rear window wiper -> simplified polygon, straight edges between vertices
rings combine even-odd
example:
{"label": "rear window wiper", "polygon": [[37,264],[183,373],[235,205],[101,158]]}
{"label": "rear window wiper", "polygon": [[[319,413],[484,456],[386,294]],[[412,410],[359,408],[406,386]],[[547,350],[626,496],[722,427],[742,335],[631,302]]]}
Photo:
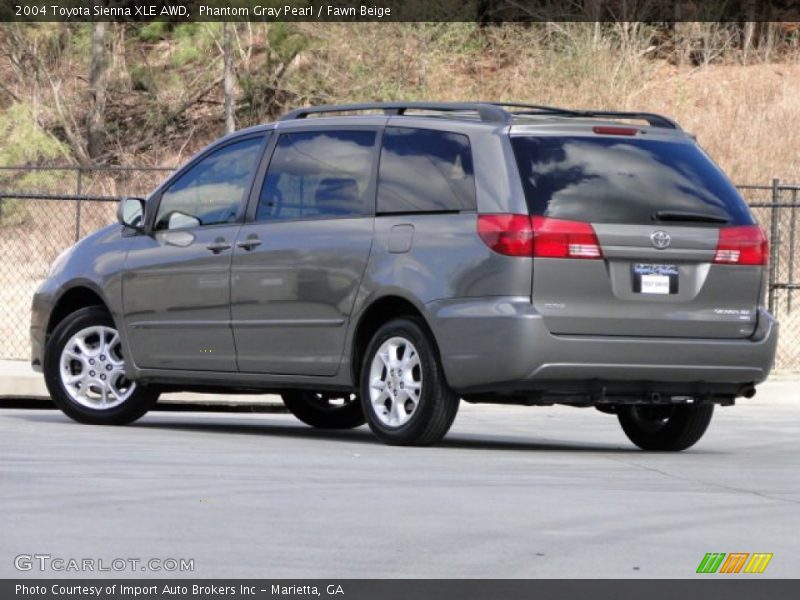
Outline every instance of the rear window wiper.
{"label": "rear window wiper", "polygon": [[719,223],[724,224],[729,222],[728,218],[707,213],[686,211],[664,210],[653,213],[652,220],[665,221],[702,222],[713,223]]}

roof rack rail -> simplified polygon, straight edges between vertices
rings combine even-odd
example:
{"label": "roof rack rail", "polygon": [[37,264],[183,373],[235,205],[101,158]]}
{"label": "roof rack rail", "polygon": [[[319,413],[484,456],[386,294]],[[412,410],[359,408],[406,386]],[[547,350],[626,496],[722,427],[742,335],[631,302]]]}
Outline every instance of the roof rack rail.
{"label": "roof rack rail", "polygon": [[[575,112],[571,110],[559,107],[513,102],[501,102],[491,101],[485,103],[504,108],[520,108],[533,110],[538,112],[549,113],[564,113]],[[516,111],[509,111],[515,114]]]}
{"label": "roof rack rail", "polygon": [[403,115],[409,110],[415,110],[436,111],[445,113],[462,112],[476,112],[482,122],[505,123],[510,121],[512,117],[510,113],[499,106],[488,103],[470,102],[445,103],[411,102],[374,102],[343,105],[323,105],[296,109],[284,115],[280,120],[282,121],[302,119],[314,114],[318,114],[357,111],[380,110],[389,115]]}
{"label": "roof rack rail", "polygon": [[646,121],[650,126],[680,130],[681,128],[676,121],[658,114],[645,112],[605,111],[600,111],[590,110],[588,111],[574,111],[577,116],[582,116],[594,118],[598,117],[601,118],[605,117],[609,118],[626,119],[640,119]]}
{"label": "roof rack rail", "polygon": [[681,130],[679,124],[671,119],[662,115],[646,112],[627,112],[596,110],[578,110],[547,106],[508,102],[491,102],[487,104],[505,108],[515,108],[528,109],[523,111],[509,111],[514,115],[527,115],[550,114],[558,116],[593,118],[639,119],[646,121],[650,126]]}
{"label": "roof rack rail", "polygon": [[650,126],[680,130],[680,126],[673,120],[661,115],[645,112],[627,112],[584,110],[577,110],[548,106],[509,102],[401,102],[376,102],[339,105],[322,105],[295,109],[281,117],[281,121],[303,119],[311,115],[320,114],[379,110],[388,115],[400,116],[411,110],[418,110],[447,113],[468,112],[476,113],[481,121],[492,123],[508,123],[516,116],[550,115],[563,117],[590,118],[638,119],[646,121]]}

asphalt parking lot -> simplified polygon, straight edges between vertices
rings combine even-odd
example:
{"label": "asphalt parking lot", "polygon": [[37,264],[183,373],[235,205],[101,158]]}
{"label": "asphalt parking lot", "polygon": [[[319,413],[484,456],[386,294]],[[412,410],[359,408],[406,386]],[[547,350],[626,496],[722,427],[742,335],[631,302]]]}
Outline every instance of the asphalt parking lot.
{"label": "asphalt parking lot", "polygon": [[[123,428],[80,426],[53,410],[0,409],[0,577],[81,576],[77,573],[15,571],[14,556],[37,553],[66,558],[185,558],[194,560],[193,577],[328,577],[345,578],[424,577],[691,577],[706,552],[771,552],[775,555],[763,576],[796,577],[800,569],[800,382],[778,381],[762,387],[756,398],[718,410],[708,432],[695,448],[680,454],[643,453],[628,443],[614,418],[591,409],[463,406],[445,442],[433,448],[391,448],[375,442],[366,428],[334,433],[311,430],[285,414],[152,413],[135,425]],[[145,572],[134,575],[164,577],[165,573]]]}

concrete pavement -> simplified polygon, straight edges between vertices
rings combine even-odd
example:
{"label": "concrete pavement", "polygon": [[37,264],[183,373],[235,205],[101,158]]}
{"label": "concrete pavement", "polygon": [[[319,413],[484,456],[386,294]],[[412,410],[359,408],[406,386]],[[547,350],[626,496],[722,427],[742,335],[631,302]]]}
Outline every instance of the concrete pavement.
{"label": "concrete pavement", "polygon": [[[193,577],[692,577],[705,552],[774,552],[774,557],[763,577],[793,577],[800,572],[800,391],[796,381],[776,381],[763,386],[756,398],[718,410],[708,432],[695,448],[680,454],[647,454],[632,447],[613,418],[591,409],[472,406],[464,404],[449,437],[434,448],[393,448],[376,443],[366,428],[343,432],[317,432],[282,414],[152,413],[135,425],[122,428],[80,426],[55,411],[0,410],[0,510],[4,516],[0,547],[0,577],[78,576],[72,573],[16,572],[12,559],[22,553],[45,553],[62,558],[193,558]],[[164,573],[143,572],[134,576],[164,577]]]}

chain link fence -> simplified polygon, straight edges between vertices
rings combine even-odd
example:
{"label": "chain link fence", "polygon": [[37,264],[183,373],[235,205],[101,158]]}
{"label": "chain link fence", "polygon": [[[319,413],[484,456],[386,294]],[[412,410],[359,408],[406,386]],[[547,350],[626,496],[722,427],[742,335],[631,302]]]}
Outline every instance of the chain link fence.
{"label": "chain link fence", "polygon": [[144,167],[140,168],[111,167],[101,168],[64,167],[60,168],[14,167],[0,167],[0,341],[0,359],[30,359],[29,339],[30,305],[34,291],[47,276],[50,265],[59,253],[84,236],[114,221],[117,200],[123,196],[144,196],[170,173],[173,169]]}
{"label": "chain link fence", "polygon": [[[47,275],[50,265],[60,252],[88,233],[114,221],[117,200],[125,196],[145,196],[173,170],[161,167],[61,167],[0,167],[0,338],[4,342],[0,348],[0,359],[29,359],[29,340],[30,302],[35,289]],[[771,253],[769,285],[767,300],[770,309],[781,322],[780,342],[776,366],[781,369],[800,370],[800,285],[796,274],[800,268],[800,207],[798,200],[800,185],[785,185],[776,180],[768,185],[738,185],[761,225],[770,237]]]}
{"label": "chain link fence", "polygon": [[770,241],[769,283],[767,293],[767,306],[780,322],[780,333],[776,367],[780,369],[800,370],[800,283],[797,274],[800,269],[800,206],[799,202],[800,184],[782,184],[775,178],[770,185],[742,185],[738,186],[759,223],[767,233]]}

